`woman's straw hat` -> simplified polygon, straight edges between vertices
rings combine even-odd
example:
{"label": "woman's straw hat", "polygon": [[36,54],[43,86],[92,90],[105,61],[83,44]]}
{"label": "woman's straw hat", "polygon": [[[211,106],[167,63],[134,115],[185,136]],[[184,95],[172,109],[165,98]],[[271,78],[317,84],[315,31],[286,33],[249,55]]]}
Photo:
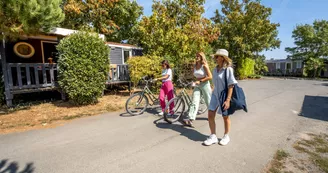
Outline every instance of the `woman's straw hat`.
{"label": "woman's straw hat", "polygon": [[229,52],[225,49],[218,49],[215,54],[210,55],[213,56],[213,57],[218,55],[221,56],[229,58]]}

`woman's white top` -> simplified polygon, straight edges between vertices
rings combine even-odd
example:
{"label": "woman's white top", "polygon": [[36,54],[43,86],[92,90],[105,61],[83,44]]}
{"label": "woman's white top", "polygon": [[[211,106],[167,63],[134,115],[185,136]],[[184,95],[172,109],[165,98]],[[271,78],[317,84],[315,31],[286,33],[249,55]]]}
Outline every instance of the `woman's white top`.
{"label": "woman's white top", "polygon": [[170,76],[166,79],[162,80],[162,82],[171,81],[172,81],[172,70],[170,69],[165,69],[163,70],[162,71],[162,77],[166,75],[168,75]]}
{"label": "woman's white top", "polygon": [[206,73],[204,68],[202,64],[201,68],[197,69],[196,70],[196,66],[194,67],[194,71],[193,75],[198,79],[200,79],[206,77]]}

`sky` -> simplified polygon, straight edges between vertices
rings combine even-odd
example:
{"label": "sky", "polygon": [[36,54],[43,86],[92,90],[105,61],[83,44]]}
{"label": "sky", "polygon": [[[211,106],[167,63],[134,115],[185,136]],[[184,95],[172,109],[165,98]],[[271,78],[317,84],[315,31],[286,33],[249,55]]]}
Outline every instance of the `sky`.
{"label": "sky", "polygon": [[[275,23],[280,23],[280,27],[278,29],[279,33],[278,37],[281,41],[280,48],[272,51],[267,51],[262,53],[269,59],[273,58],[276,59],[282,59],[287,58],[287,54],[285,51],[285,47],[294,47],[294,41],[292,37],[292,32],[298,24],[312,24],[315,19],[323,20],[321,19],[328,20],[328,0],[262,0],[261,2],[264,6],[272,8],[272,14],[270,20]],[[217,9],[221,9],[220,0],[206,0],[205,6],[205,12],[204,17],[210,18],[214,16],[214,11]],[[144,7],[144,15],[149,16],[152,12],[151,5],[152,7],[152,0],[136,0],[140,5]]]}

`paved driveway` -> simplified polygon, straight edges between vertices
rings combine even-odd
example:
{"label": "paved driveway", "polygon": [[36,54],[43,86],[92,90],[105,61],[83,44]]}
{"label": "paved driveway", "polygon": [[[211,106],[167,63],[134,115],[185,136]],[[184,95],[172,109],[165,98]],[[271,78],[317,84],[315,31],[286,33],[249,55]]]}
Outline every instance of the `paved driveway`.
{"label": "paved driveway", "polygon": [[[246,91],[249,113],[239,112],[232,116],[232,122],[231,143],[227,146],[216,145],[205,148],[202,144],[209,132],[206,115],[202,115],[195,123],[196,129],[185,128],[178,124],[169,125],[157,116],[147,113],[140,116],[120,116],[120,113],[113,113],[76,120],[63,126],[52,129],[46,129],[6,135],[0,135],[0,173],[71,173],[75,172],[80,173],[138,172],[142,173],[169,172],[194,173],[205,172],[260,172],[270,160],[277,149],[282,148],[287,144],[290,137],[297,133],[310,130],[314,128],[328,130],[328,84],[323,82],[311,81],[283,80],[256,80],[252,81],[241,81],[240,84]],[[217,117],[217,132],[220,137],[223,132],[223,122],[221,117]]]}

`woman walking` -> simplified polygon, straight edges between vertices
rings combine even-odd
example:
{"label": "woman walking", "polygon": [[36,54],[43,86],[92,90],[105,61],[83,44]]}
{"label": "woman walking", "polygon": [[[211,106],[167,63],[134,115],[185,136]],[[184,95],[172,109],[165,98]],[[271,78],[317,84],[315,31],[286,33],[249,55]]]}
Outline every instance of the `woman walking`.
{"label": "woman walking", "polygon": [[184,124],[188,126],[192,126],[192,122],[196,119],[197,112],[198,112],[201,95],[202,94],[204,99],[207,106],[208,107],[210,102],[211,96],[211,88],[209,80],[213,79],[212,78],[212,74],[209,69],[205,55],[203,52],[200,52],[196,54],[196,62],[193,69],[193,74],[196,79],[195,86],[196,84],[196,86],[193,91],[193,97],[192,104],[189,110],[188,118],[184,120]]}
{"label": "woman walking", "polygon": [[[172,81],[172,71],[170,67],[169,63],[167,60],[163,60],[161,64],[162,64],[162,77],[160,78],[154,79],[154,81],[158,80],[162,80],[162,85],[160,91],[159,100],[160,98],[160,103],[162,110],[163,111],[158,114],[162,116],[165,113],[163,113],[166,106],[165,101],[165,96],[167,96],[167,99],[170,100],[174,97],[174,93]],[[174,103],[171,103],[170,107],[170,111],[172,111],[174,107]]]}
{"label": "woman walking", "polygon": [[[231,123],[229,115],[224,115],[223,112],[229,109],[234,85],[238,83],[237,82],[234,76],[233,70],[231,66],[232,62],[228,55],[228,51],[224,49],[220,49],[213,55],[217,65],[213,72],[213,79],[214,89],[211,98],[208,114],[208,118],[211,135],[204,141],[204,145],[208,145],[207,146],[218,143],[218,139],[216,135],[216,126],[215,119],[216,113],[220,114],[223,116],[224,124],[224,129],[225,129],[223,138],[219,141],[221,145],[226,145],[230,142],[230,138],[228,134],[230,130]],[[227,97],[222,100],[221,97],[222,91],[226,91],[225,90],[228,85]],[[227,84],[226,83],[227,80]]]}

